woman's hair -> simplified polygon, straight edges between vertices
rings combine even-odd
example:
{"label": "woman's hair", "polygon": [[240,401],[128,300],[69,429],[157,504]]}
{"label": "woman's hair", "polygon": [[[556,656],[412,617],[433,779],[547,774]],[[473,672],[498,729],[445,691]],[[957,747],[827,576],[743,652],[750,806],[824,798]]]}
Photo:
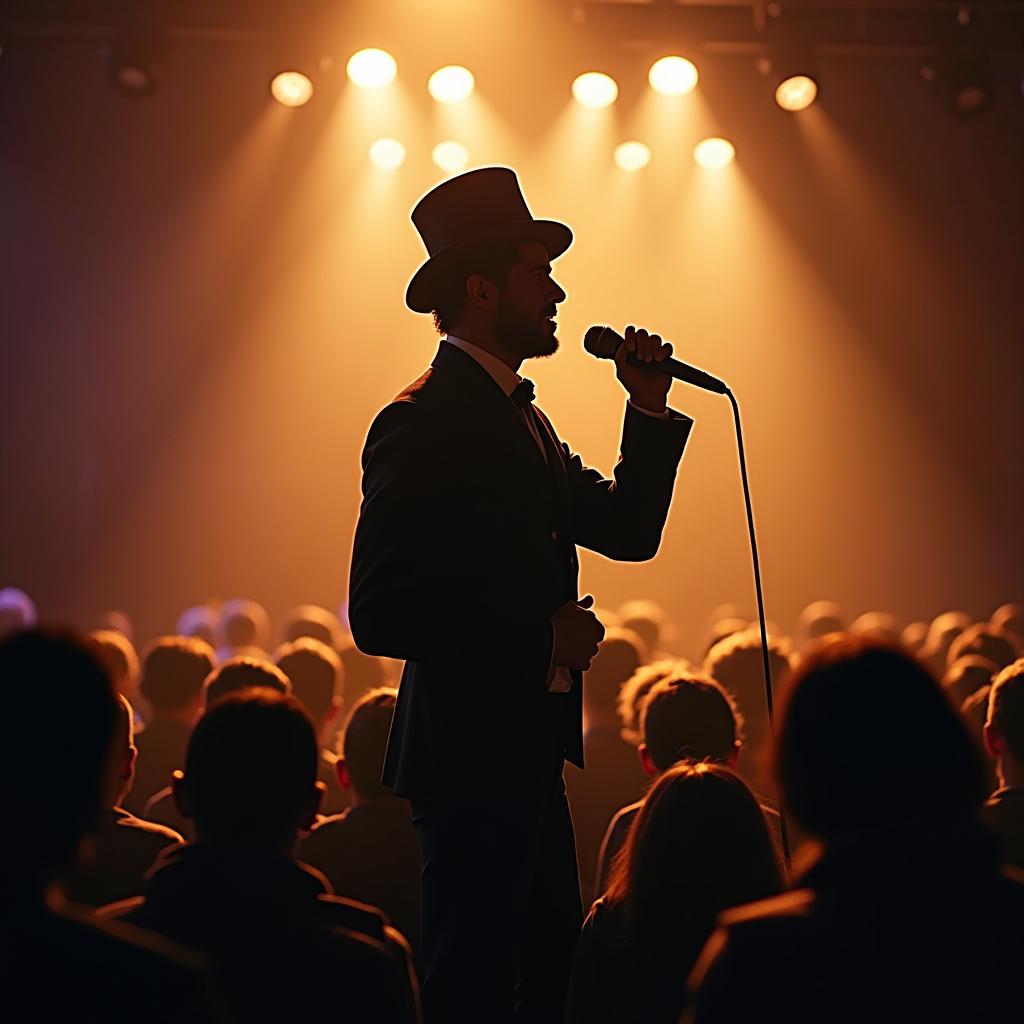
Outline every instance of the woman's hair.
{"label": "woman's hair", "polygon": [[760,806],[745,782],[731,770],[717,763],[688,761],[678,764],[662,774],[647,795],[622,850],[614,862],[605,900],[623,906],[633,938],[642,946],[669,955],[697,955],[700,947],[686,951],[686,943],[703,943],[713,926],[716,916],[725,909],[774,895],[782,889],[782,880],[773,844]]}

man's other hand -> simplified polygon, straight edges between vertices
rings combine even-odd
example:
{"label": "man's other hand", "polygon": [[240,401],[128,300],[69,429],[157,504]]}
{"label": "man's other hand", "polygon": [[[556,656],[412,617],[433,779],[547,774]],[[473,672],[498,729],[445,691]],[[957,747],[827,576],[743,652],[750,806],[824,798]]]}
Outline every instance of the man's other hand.
{"label": "man's other hand", "polygon": [[590,609],[593,604],[593,597],[589,595],[577,602],[568,602],[560,607],[550,618],[554,628],[553,665],[581,671],[587,670],[605,633],[604,627]]}

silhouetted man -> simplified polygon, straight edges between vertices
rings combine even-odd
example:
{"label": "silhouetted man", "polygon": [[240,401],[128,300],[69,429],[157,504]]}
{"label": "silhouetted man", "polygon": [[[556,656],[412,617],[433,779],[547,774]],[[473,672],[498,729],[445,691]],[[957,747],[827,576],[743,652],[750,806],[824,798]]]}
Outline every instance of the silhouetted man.
{"label": "silhouetted man", "polygon": [[[590,469],[559,440],[549,420],[531,404],[532,385],[517,374],[523,359],[553,354],[558,346],[554,316],[566,293],[551,278],[551,263],[569,247],[572,232],[561,223],[533,220],[511,169],[486,167],[448,180],[424,196],[411,215],[430,256],[410,282],[405,299],[412,310],[431,313],[444,338],[429,370],[376,416],[363,450],[363,498],[352,560],[349,618],[355,640],[365,652],[406,660],[383,780],[411,802],[422,845],[426,1015],[437,1024],[561,1021],[567,977],[582,916],[572,831],[561,777],[564,758],[582,764],[580,677],[596,651],[604,630],[578,592],[577,544],[619,560],[644,561],[656,553],[691,420],[665,408],[670,379],[656,367],[671,351],[658,337],[630,328],[616,359],[618,378],[630,395],[614,481]],[[627,364],[628,351],[649,365]]]}

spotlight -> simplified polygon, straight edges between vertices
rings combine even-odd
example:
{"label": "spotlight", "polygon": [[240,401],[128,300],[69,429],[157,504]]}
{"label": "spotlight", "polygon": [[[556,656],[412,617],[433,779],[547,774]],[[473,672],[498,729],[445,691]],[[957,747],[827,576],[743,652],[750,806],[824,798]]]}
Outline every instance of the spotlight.
{"label": "spotlight", "polygon": [[457,103],[467,98],[474,91],[475,81],[473,74],[467,69],[461,66],[451,65],[439,69],[432,74],[428,81],[428,90],[435,100],[445,103]]}
{"label": "spotlight", "polygon": [[397,72],[397,65],[393,57],[383,49],[369,48],[358,51],[352,55],[347,64],[347,73],[350,80],[359,87],[365,89],[378,89],[387,86],[395,79]]}
{"label": "spotlight", "polygon": [[312,96],[314,91],[313,83],[307,75],[298,71],[285,71],[276,75],[273,79],[270,87],[273,97],[280,103],[289,107],[296,107],[301,106],[308,102]]}
{"label": "spotlight", "polygon": [[698,73],[694,64],[687,59],[677,56],[666,56],[655,62],[650,68],[648,77],[651,87],[658,93],[668,96],[677,96],[685,94],[693,90],[698,80]]}
{"label": "spotlight", "polygon": [[962,50],[941,56],[936,62],[921,69],[921,74],[939,96],[949,112],[958,117],[971,117],[983,112],[993,103],[993,89],[991,68],[986,58],[975,52]]}
{"label": "spotlight", "polygon": [[433,162],[442,169],[451,172],[462,170],[469,163],[469,153],[467,148],[459,142],[448,140],[438,144],[433,148],[432,155]]}
{"label": "spotlight", "polygon": [[614,103],[618,95],[618,87],[614,79],[607,75],[599,72],[588,72],[577,77],[572,84],[572,93],[577,102],[586,107],[595,109],[606,107]]}
{"label": "spotlight", "polygon": [[162,49],[161,39],[155,29],[143,29],[121,32],[106,50],[106,71],[108,79],[116,90],[126,96],[140,97],[155,92],[160,78],[158,58]]}
{"label": "spotlight", "polygon": [[800,74],[791,76],[784,79],[778,84],[775,93],[775,100],[779,107],[786,111],[797,112],[806,109],[815,101],[818,93],[818,87],[815,79],[807,75]]}
{"label": "spotlight", "polygon": [[397,140],[389,138],[377,139],[371,146],[369,152],[371,161],[378,167],[385,170],[394,170],[401,166],[405,159],[406,153],[405,147]]}
{"label": "spotlight", "polygon": [[633,172],[640,170],[648,165],[651,159],[650,149],[642,143],[637,141],[628,141],[618,146],[614,152],[614,158],[617,165],[624,171]]}
{"label": "spotlight", "polygon": [[714,170],[720,169],[731,163],[735,156],[735,150],[733,146],[728,140],[718,137],[712,137],[703,140],[697,144],[693,151],[693,156],[696,163],[703,168]]}

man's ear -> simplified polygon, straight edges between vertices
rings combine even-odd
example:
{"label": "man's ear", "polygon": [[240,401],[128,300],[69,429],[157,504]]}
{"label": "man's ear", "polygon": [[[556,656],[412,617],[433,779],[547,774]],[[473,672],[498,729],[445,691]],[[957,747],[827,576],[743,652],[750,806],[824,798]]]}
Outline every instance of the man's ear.
{"label": "man's ear", "polygon": [[993,760],[997,760],[1005,751],[1005,745],[1003,740],[998,731],[992,723],[986,723],[983,728],[983,742],[985,750]]}
{"label": "man's ear", "polygon": [[352,791],[352,782],[349,770],[344,757],[339,756],[335,764],[335,772],[337,780],[342,789],[348,792]]}
{"label": "man's ear", "polygon": [[733,746],[732,750],[726,761],[726,766],[735,770],[738,764],[742,748],[742,744],[738,741],[736,741]]}
{"label": "man's ear", "polygon": [[493,283],[480,274],[472,274],[467,278],[465,287],[468,302],[480,309],[490,309],[496,298],[496,289]]}
{"label": "man's ear", "polygon": [[189,819],[193,817],[188,791],[187,781],[181,770],[175,770],[172,774],[172,793],[175,806],[182,817]]}
{"label": "man's ear", "polygon": [[122,758],[119,775],[120,779],[126,782],[132,779],[138,751],[134,745],[130,745]]}
{"label": "man's ear", "polygon": [[321,810],[326,792],[326,785],[318,779],[314,785],[300,823],[300,829],[305,832],[310,831],[316,823],[317,818]]}
{"label": "man's ear", "polygon": [[661,773],[651,757],[648,746],[644,743],[640,743],[637,748],[637,752],[640,764],[645,774],[650,777],[655,777]]}

